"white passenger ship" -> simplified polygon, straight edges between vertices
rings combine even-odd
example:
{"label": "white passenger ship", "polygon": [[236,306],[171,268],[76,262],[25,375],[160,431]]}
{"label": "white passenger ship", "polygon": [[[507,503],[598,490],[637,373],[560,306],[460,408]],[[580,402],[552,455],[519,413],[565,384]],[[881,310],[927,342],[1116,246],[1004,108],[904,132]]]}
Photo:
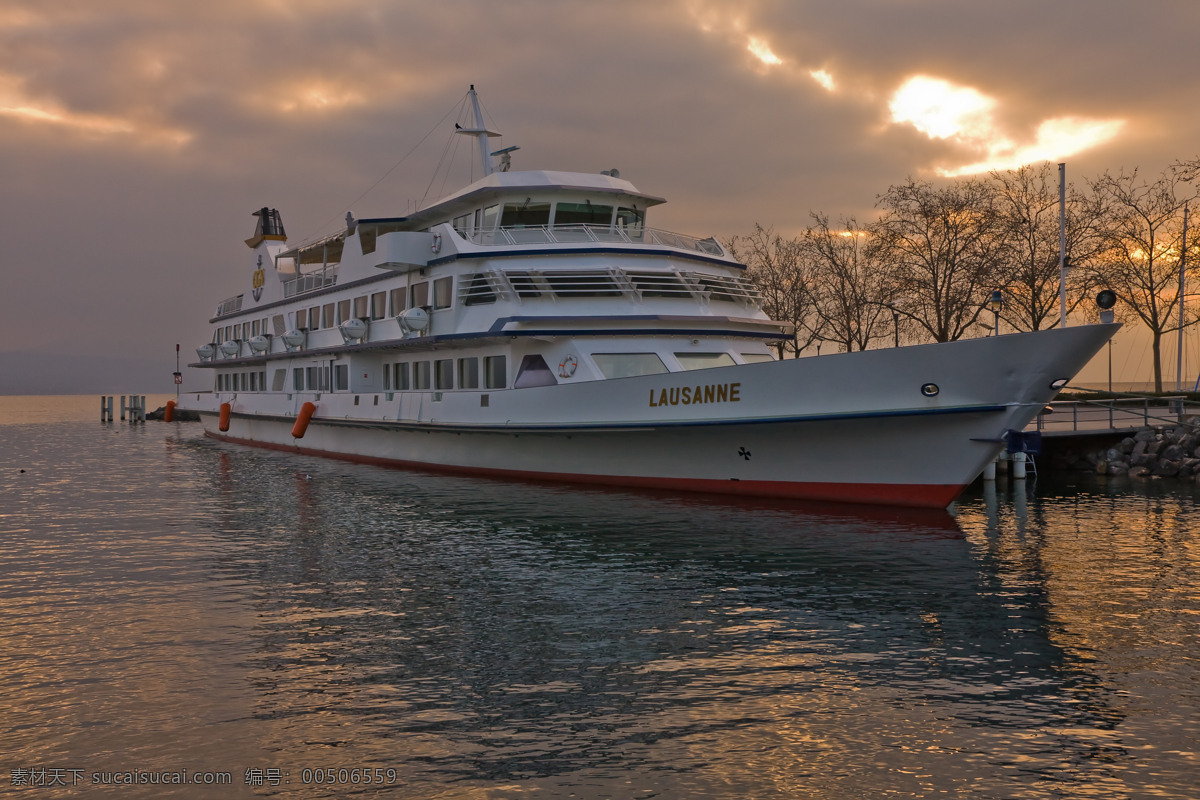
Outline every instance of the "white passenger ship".
{"label": "white passenger ship", "polygon": [[493,153],[472,86],[475,126],[458,131],[475,138],[483,179],[408,216],[353,220],[333,236],[290,248],[277,210],[258,210],[245,292],[218,305],[211,343],[198,348],[199,364],[214,374],[213,391],[185,394],[181,405],[199,412],[208,435],[225,441],[369,463],[495,476],[734,494],[936,507],[947,506],[1002,448],[1006,431],[1020,430],[1111,336],[1117,326],[1103,325],[778,361],[770,345],[792,335],[788,324],[768,319],[742,266],[713,238],[694,238],[648,227],[648,210],[662,202],[617,175],[509,170],[509,150]]}

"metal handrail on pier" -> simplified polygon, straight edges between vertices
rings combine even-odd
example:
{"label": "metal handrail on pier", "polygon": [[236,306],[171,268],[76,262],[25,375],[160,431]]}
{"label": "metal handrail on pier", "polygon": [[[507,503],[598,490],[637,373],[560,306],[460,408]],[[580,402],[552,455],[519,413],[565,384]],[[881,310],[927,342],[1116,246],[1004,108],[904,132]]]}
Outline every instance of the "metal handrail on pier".
{"label": "metal handrail on pier", "polygon": [[1049,404],[1050,413],[1040,413],[1026,429],[1048,434],[1085,433],[1097,433],[1105,431],[1122,431],[1158,425],[1178,425],[1193,417],[1200,417],[1200,404],[1183,396],[1138,396],[1092,400],[1072,400],[1054,401]]}

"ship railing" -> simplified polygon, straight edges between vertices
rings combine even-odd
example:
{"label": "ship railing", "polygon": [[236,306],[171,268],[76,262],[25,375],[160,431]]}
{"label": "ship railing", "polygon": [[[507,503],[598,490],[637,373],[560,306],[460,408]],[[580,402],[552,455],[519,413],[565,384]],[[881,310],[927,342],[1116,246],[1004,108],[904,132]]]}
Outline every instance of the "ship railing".
{"label": "ship railing", "polygon": [[486,246],[503,246],[537,244],[571,244],[588,243],[653,244],[696,252],[717,257],[727,257],[726,251],[714,237],[700,238],[653,228],[624,228],[608,225],[578,224],[548,226],[511,226],[479,231],[464,237],[476,244]]}
{"label": "ship railing", "polygon": [[241,310],[244,295],[240,295],[222,301],[217,308],[215,316],[218,317],[228,314],[234,313]]}
{"label": "ship railing", "polygon": [[1052,401],[1028,428],[1047,433],[1076,433],[1131,430],[1136,428],[1183,424],[1190,419],[1200,418],[1200,403],[1183,396],[1137,397]]}
{"label": "ship railing", "polygon": [[302,274],[294,278],[284,281],[283,286],[285,299],[329,286],[335,285],[337,281],[337,268],[328,268],[322,271]]}
{"label": "ship railing", "polygon": [[628,270],[616,266],[601,269],[549,270],[493,270],[477,273],[459,281],[459,298],[464,305],[475,305],[515,298],[519,302],[540,298],[557,299],[625,297],[641,301],[650,298],[687,298],[702,301],[725,300],[751,307],[761,306],[761,296],[750,281],[740,276],[728,276],[681,270],[660,271]]}

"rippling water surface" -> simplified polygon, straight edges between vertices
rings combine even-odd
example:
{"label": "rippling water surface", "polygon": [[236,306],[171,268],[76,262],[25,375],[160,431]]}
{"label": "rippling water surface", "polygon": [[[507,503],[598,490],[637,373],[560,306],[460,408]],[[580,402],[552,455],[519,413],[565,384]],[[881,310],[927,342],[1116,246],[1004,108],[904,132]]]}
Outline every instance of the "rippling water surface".
{"label": "rippling water surface", "polygon": [[[974,490],[948,514],[801,506],[487,481],[381,469],[225,445],[204,438],[196,424],[101,425],[89,398],[0,398],[0,793],[34,797],[319,797],[506,798],[510,797],[647,798],[1195,797],[1200,739],[1200,521],[1194,488],[1166,482],[1043,482],[1032,492]],[[177,773],[229,773],[226,786],[102,786],[126,772]]]}

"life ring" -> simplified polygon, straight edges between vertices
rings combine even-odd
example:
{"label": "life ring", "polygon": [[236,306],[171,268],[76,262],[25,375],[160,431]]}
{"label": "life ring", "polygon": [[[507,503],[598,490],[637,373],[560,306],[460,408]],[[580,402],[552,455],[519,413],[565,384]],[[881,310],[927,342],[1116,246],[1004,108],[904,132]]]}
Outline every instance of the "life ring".
{"label": "life ring", "polygon": [[559,375],[564,378],[571,378],[575,372],[578,365],[578,359],[572,354],[567,354],[559,365]]}
{"label": "life ring", "polygon": [[439,253],[442,245],[442,235],[439,233],[434,233],[432,242],[431,247],[433,253],[435,254]]}

